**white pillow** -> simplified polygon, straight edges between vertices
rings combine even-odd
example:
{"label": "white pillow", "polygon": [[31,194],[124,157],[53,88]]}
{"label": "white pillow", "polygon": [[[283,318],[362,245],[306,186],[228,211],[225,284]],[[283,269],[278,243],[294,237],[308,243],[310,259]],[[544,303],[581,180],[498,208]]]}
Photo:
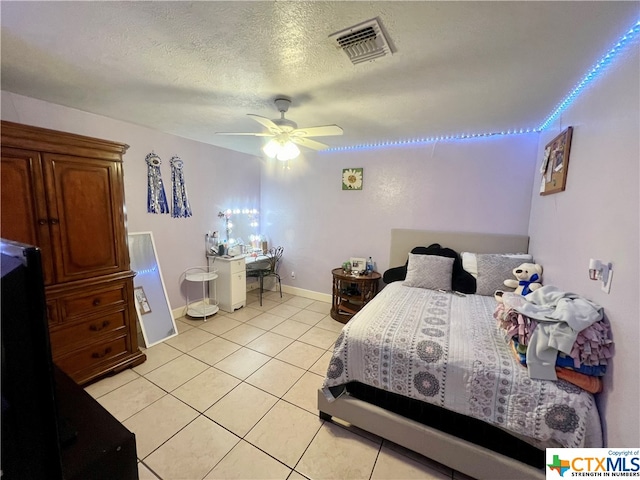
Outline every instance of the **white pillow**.
{"label": "white pillow", "polygon": [[[476,253],[468,252],[462,252],[461,256],[463,268],[477,279],[478,279],[478,273],[477,260]],[[520,259],[522,263],[533,263],[533,258],[530,254],[518,253],[512,254],[495,254],[497,255]],[[506,279],[510,277],[506,277]]]}
{"label": "white pillow", "polygon": [[413,287],[432,289],[434,290],[443,289],[449,291],[452,289],[452,272],[454,259],[452,258],[434,255],[422,255],[409,253],[409,257],[407,269],[407,274],[403,285]]}

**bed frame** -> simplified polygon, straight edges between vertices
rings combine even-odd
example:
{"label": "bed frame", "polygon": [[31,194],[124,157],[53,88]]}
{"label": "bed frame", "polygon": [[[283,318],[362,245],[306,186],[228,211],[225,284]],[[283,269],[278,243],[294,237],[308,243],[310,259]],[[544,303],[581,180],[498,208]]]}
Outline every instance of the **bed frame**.
{"label": "bed frame", "polygon": [[407,260],[409,251],[417,246],[428,246],[433,243],[438,243],[443,247],[450,248],[459,253],[463,251],[488,254],[495,253],[528,253],[529,236],[519,235],[494,234],[463,232],[449,232],[402,229],[391,229],[391,242],[389,262],[389,268],[404,265]]}
{"label": "bed frame", "polygon": [[[393,442],[479,480],[488,480],[545,479],[544,471],[446,433],[345,394],[331,402],[327,400],[322,391],[318,389],[318,407],[320,418],[327,420],[337,417],[355,426]],[[406,261],[410,250],[416,246],[427,246],[433,243],[437,243],[460,252],[465,251],[480,253],[527,253],[529,240],[527,236],[457,232],[444,232],[401,229],[391,229],[390,267],[403,265]]]}

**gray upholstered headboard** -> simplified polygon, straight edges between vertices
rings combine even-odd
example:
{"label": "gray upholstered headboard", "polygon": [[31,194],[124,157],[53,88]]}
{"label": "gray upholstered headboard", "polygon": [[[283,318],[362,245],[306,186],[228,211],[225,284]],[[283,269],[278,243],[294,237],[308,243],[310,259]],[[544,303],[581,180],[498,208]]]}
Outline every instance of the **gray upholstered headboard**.
{"label": "gray upholstered headboard", "polygon": [[459,253],[465,251],[479,253],[528,253],[529,236],[523,235],[495,234],[460,232],[449,232],[403,229],[392,229],[389,268],[404,265],[407,260],[409,252],[416,246],[428,246],[434,243],[438,243],[443,247],[451,248]]}

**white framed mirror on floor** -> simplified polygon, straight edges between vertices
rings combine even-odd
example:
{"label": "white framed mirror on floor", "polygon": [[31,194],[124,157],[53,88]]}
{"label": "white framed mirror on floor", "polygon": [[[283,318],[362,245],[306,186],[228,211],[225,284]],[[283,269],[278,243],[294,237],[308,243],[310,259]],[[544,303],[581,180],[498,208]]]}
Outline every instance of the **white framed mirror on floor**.
{"label": "white framed mirror on floor", "polygon": [[131,269],[137,274],[134,278],[134,301],[146,348],[150,347],[178,334],[176,325],[168,299],[159,264],[152,232],[138,232],[128,234],[128,242],[130,255]]}

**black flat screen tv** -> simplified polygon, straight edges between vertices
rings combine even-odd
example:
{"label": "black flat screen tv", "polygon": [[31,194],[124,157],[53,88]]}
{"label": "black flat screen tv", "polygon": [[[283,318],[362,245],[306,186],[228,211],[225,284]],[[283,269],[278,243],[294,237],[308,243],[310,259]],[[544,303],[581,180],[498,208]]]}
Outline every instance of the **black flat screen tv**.
{"label": "black flat screen tv", "polygon": [[47,320],[45,294],[40,250],[35,247],[7,240],[0,239],[1,275],[1,398],[2,418],[1,459],[2,479],[62,479],[61,450],[52,358]]}

